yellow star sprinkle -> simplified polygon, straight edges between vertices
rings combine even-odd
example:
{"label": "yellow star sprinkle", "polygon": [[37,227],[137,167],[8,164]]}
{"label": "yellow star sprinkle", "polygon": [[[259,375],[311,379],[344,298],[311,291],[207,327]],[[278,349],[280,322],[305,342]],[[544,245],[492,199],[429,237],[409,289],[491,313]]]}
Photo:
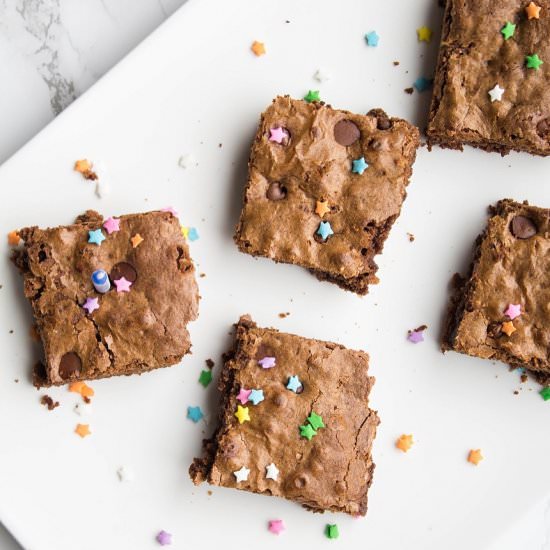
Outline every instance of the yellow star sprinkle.
{"label": "yellow star sprinkle", "polygon": [[507,321],[502,324],[502,330],[506,335],[510,337],[517,329],[514,326],[512,321]]}
{"label": "yellow star sprinkle", "polygon": [[315,213],[321,217],[322,219],[326,213],[330,212],[330,208],[328,204],[328,201],[324,200],[321,200],[317,201],[316,206]]}
{"label": "yellow star sprinkle", "polygon": [[478,450],[470,450],[468,457],[468,462],[469,462],[477,466],[482,459],[484,458],[481,453],[480,449],[476,449]]}
{"label": "yellow star sprinkle", "polygon": [[417,32],[418,41],[430,42],[431,40],[432,34],[432,30],[425,26],[421,26],[423,27],[418,28],[416,32]]}
{"label": "yellow star sprinkle", "polygon": [[133,248],[137,248],[143,241],[144,240],[140,235],[139,233],[138,233],[134,235],[130,240],[132,244]]}
{"label": "yellow star sprinkle", "polygon": [[412,434],[407,435],[403,434],[397,439],[396,443],[396,447],[401,450],[401,451],[406,452],[411,448],[414,443]]}
{"label": "yellow star sprinkle", "polygon": [[541,7],[537,5],[533,2],[531,1],[529,5],[525,8],[526,13],[529,20],[534,19],[539,19],[540,15]]}
{"label": "yellow star sprinkle", "polygon": [[266,53],[265,44],[257,41],[254,41],[251,46],[252,51],[256,56],[260,56],[265,54]]}
{"label": "yellow star sprinkle", "polygon": [[235,415],[239,422],[239,424],[243,424],[246,421],[250,421],[249,411],[249,407],[243,407],[240,405],[238,405],[237,411]]}
{"label": "yellow star sprinkle", "polygon": [[75,433],[79,435],[82,439],[83,438],[91,434],[88,424],[77,424],[76,428],[75,429]]}
{"label": "yellow star sprinkle", "polygon": [[189,231],[189,227],[187,227],[183,225],[181,225],[181,231],[183,236],[187,239],[188,237]]}

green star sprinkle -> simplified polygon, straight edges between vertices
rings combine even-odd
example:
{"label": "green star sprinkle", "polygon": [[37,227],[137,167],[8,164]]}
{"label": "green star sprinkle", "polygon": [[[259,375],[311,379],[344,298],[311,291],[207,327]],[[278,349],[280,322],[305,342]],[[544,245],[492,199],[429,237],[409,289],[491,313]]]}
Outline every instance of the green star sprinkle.
{"label": "green star sprinkle", "polygon": [[337,524],[326,524],[325,534],[328,539],[335,539],[339,537],[339,530]]}
{"label": "green star sprinkle", "polygon": [[512,37],[513,37],[514,34],[516,29],[516,25],[508,21],[507,21],[505,25],[502,28],[500,32],[501,32],[505,40],[507,40]]}
{"label": "green star sprinkle", "polygon": [[308,425],[304,425],[300,426],[300,435],[308,439],[308,441],[312,441],[311,440],[316,434],[316,432],[309,423]]}
{"label": "green star sprinkle", "polygon": [[540,69],[539,68],[543,63],[543,62],[536,53],[532,55],[526,55],[525,60],[527,68],[531,68],[536,70]]}
{"label": "green star sprinkle", "polygon": [[544,387],[539,393],[544,400],[545,401],[546,401],[550,400],[550,387]]}
{"label": "green star sprinkle", "polygon": [[201,384],[206,388],[211,382],[212,380],[212,372],[209,370],[202,370],[200,376],[198,381]]}
{"label": "green star sprinkle", "polygon": [[322,428],[326,427],[321,416],[312,411],[310,415],[307,419],[309,423],[314,430],[319,430],[317,429]]}
{"label": "green star sprinkle", "polygon": [[307,94],[303,99],[308,103],[316,101],[321,101],[319,93],[320,94],[318,90],[309,90]]}

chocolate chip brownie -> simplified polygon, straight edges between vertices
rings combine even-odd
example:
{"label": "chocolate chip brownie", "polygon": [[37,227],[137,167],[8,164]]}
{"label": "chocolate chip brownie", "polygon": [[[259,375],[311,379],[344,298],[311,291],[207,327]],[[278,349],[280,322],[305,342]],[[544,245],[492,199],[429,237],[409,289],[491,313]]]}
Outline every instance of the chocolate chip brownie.
{"label": "chocolate chip brownie", "polygon": [[196,458],[190,468],[190,476],[196,485],[206,480],[210,484],[287,498],[315,511],[329,510],[364,515],[367,509],[367,492],[372,480],[374,466],[371,455],[371,448],[379,421],[376,412],[369,408],[368,399],[375,378],[368,376],[368,355],[363,352],[349,350],[340,345],[309,339],[256,326],[248,316],[243,316],[236,326],[236,339],[233,350],[227,355],[219,385],[222,396],[219,426],[212,439],[204,441],[205,452],[203,458]]}
{"label": "chocolate chip brownie", "polygon": [[330,281],[359,294],[367,294],[369,284],[378,282],[374,257],[381,252],[390,229],[400,212],[419,142],[418,129],[403,120],[389,117],[381,110],[372,110],[366,116],[334,109],[320,102],[307,102],[286,97],[276,97],[263,114],[252,148],[249,164],[249,176],[244,195],[244,207],[236,230],[235,241],[242,252],[308,268],[320,279]]}
{"label": "chocolate chip brownie", "polygon": [[542,0],[530,3],[523,0],[447,0],[443,24],[442,37],[427,131],[429,145],[435,144],[459,150],[465,144],[506,155],[510,150],[522,151],[545,156],[550,154],[550,44],[547,39],[550,29],[550,0]]}
{"label": "chocolate chip brownie", "polygon": [[550,333],[548,329],[550,322],[550,210],[517,203],[507,199],[499,202],[490,209],[491,215],[485,232],[477,239],[475,258],[469,274],[465,279],[459,279],[452,299],[447,327],[443,342],[443,350],[450,349],[473,356],[502,361],[514,367],[524,367],[535,373],[541,380],[550,377]]}
{"label": "chocolate chip brownie", "polygon": [[192,261],[177,218],[169,211],[127,215],[105,220],[97,212],[88,211],[72,225],[43,230],[36,227],[22,229],[19,233],[24,246],[14,252],[14,261],[23,274],[25,295],[29,299],[44,349],[44,363],[34,370],[34,384],[40,386],[58,385],[71,381],[95,379],[117,375],[139,373],[177,363],[189,351],[191,344],[186,325],[198,316],[198,292]]}

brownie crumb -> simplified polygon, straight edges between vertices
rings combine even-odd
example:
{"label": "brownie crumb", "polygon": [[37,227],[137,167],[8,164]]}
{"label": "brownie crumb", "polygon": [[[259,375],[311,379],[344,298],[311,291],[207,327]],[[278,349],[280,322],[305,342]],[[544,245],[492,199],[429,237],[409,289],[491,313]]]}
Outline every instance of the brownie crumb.
{"label": "brownie crumb", "polygon": [[223,144],[221,143],[219,143],[218,146],[220,148],[222,148]]}
{"label": "brownie crumb", "polygon": [[415,237],[414,234],[407,232],[407,235],[410,242],[414,242],[415,241]]}
{"label": "brownie crumb", "polygon": [[395,66],[399,66],[400,64],[400,62],[398,61],[393,61],[393,65]]}
{"label": "brownie crumb", "polygon": [[522,374],[520,378],[521,383],[523,383],[527,382],[528,378],[529,377],[525,374]]}
{"label": "brownie crumb", "polygon": [[90,404],[91,402],[91,401],[90,397],[86,396],[81,396],[83,397],[83,401],[87,404]]}
{"label": "brownie crumb", "polygon": [[201,273],[200,272],[199,277],[202,278],[206,277],[206,274],[205,273]]}
{"label": "brownie crumb", "polygon": [[13,334],[14,332],[14,331],[12,328],[10,331],[9,329],[9,334]]}
{"label": "brownie crumb", "polygon": [[210,490],[208,490],[207,493],[209,496],[212,496],[213,492]]}
{"label": "brownie crumb", "polygon": [[279,318],[285,318],[290,315],[290,312],[282,312],[278,314]]}
{"label": "brownie crumb", "polygon": [[210,358],[208,360],[207,358],[205,362],[207,367],[211,370],[215,366],[215,362]]}
{"label": "brownie crumb", "polygon": [[15,384],[16,383],[19,383],[19,379],[15,378],[17,379],[14,379]]}
{"label": "brownie crumb", "polygon": [[518,395],[519,393],[518,389],[517,391],[516,389],[513,393],[515,394],[513,395]]}
{"label": "brownie crumb", "polygon": [[40,403],[45,406],[46,406],[49,411],[53,410],[59,406],[59,402],[55,401],[48,395],[43,395],[42,397],[41,395]]}
{"label": "brownie crumb", "polygon": [[404,89],[404,92],[410,95],[413,94],[414,90],[414,88],[413,87],[409,87]]}

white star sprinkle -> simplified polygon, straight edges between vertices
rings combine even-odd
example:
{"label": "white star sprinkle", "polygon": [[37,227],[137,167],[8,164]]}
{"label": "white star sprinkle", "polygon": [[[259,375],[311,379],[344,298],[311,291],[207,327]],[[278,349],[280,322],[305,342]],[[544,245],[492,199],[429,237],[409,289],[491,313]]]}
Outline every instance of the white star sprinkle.
{"label": "white star sprinkle", "polygon": [[498,101],[500,101],[505,90],[501,88],[497,83],[494,88],[488,92],[489,95],[491,99],[491,102]]}
{"label": "white star sprinkle", "polygon": [[78,402],[74,407],[73,411],[78,415],[84,417],[89,416],[92,412],[92,405],[82,402]]}
{"label": "white star sprinkle", "polygon": [[243,466],[240,470],[233,472],[234,476],[235,476],[237,483],[248,480],[248,478],[250,471],[249,469]]}
{"label": "white star sprinkle", "polygon": [[178,164],[181,168],[186,169],[195,164],[195,159],[193,155],[189,153],[187,154],[181,155],[178,161]]}
{"label": "white star sprinkle", "polygon": [[119,479],[119,481],[124,482],[130,482],[134,480],[134,476],[133,471],[127,468],[128,467],[121,466],[117,471],[117,475]]}
{"label": "white star sprinkle", "polygon": [[273,462],[266,467],[266,479],[271,479],[276,481],[278,477],[279,471]]}
{"label": "white star sprinkle", "polygon": [[314,74],[314,78],[318,81],[322,83],[331,79],[331,75],[327,70],[323,68],[319,68]]}

